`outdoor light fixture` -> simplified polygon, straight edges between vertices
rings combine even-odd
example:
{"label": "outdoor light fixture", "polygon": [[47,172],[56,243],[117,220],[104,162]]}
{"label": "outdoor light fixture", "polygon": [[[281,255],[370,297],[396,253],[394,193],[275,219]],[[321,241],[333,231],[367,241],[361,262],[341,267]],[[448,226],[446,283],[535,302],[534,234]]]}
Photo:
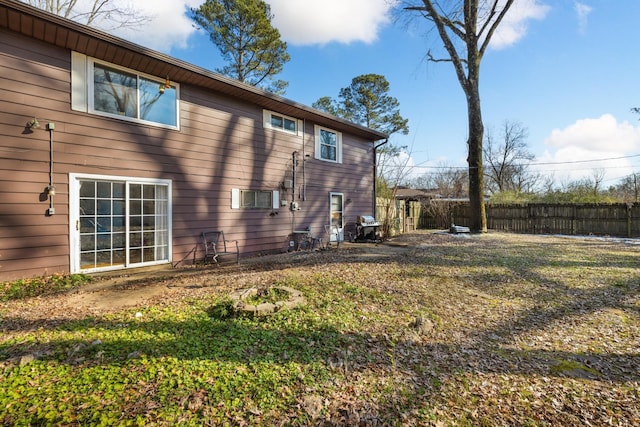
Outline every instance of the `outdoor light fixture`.
{"label": "outdoor light fixture", "polygon": [[50,185],[46,187],[46,191],[48,196],[53,196],[57,193],[56,192],[55,186],[51,185]]}
{"label": "outdoor light fixture", "polygon": [[40,125],[37,119],[37,118],[34,117],[34,118],[30,120],[27,124],[27,127],[29,130],[38,129],[40,128]]}
{"label": "outdoor light fixture", "polygon": [[162,94],[164,93],[166,89],[170,89],[171,88],[171,84],[168,75],[165,82],[165,83],[159,85],[159,93]]}

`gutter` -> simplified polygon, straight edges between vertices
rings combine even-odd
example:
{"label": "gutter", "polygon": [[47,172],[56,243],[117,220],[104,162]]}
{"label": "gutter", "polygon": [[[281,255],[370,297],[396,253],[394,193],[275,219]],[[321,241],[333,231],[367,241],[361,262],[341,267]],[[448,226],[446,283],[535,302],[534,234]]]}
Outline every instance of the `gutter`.
{"label": "gutter", "polygon": [[377,145],[373,145],[373,201],[373,205],[372,216],[376,217],[377,199],[377,150],[381,147],[389,142],[388,137],[384,141]]}

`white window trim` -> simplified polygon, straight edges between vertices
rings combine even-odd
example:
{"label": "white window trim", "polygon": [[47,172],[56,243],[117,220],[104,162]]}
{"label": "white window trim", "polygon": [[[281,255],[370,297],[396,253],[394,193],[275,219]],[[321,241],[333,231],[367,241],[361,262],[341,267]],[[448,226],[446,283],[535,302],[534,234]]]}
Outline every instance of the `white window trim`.
{"label": "white window trim", "polygon": [[[315,159],[323,161],[333,163],[342,163],[342,133],[326,127],[316,125],[314,126],[315,146]],[[320,134],[321,130],[324,130],[336,134],[336,160],[322,158],[321,153],[321,141]]]}
{"label": "white window trim", "polygon": [[[103,175],[69,173],[69,205],[70,269],[70,273],[88,273],[130,268],[141,266],[147,266],[171,263],[172,259],[173,249],[172,244],[173,240],[172,233],[172,180],[163,179],[143,178]],[[167,212],[167,218],[168,260],[164,260],[144,263],[113,267],[90,269],[80,269],[79,259],[78,255],[80,251],[79,230],[78,232],[80,202],[79,193],[79,181],[83,179],[113,181],[122,181],[135,184],[159,184],[167,186],[167,197],[168,201]]]}
{"label": "white window trim", "polygon": [[160,77],[150,75],[131,69],[83,55],[77,52],[72,51],[71,80],[71,105],[73,110],[85,112],[97,115],[135,123],[151,125],[156,127],[179,130],[180,122],[180,85],[170,80],[171,88],[176,91],[176,125],[169,125],[158,122],[145,120],[135,117],[131,117],[123,116],[102,111],[95,110],[93,93],[94,89],[93,68],[96,63],[102,65],[147,79],[158,82],[158,85],[164,84],[167,80]]}
{"label": "white window trim", "polygon": [[[264,128],[271,129],[275,131],[283,132],[292,135],[301,136],[303,131],[302,129],[303,125],[303,121],[274,111],[268,110],[263,110],[263,124]],[[280,116],[284,119],[287,119],[296,122],[296,131],[294,132],[283,128],[275,127],[271,124],[272,115]]]}
{"label": "white window trim", "polygon": [[[344,212],[345,206],[344,204],[345,200],[344,193],[330,192],[329,195],[329,219],[328,223],[330,228],[329,242],[344,241],[344,223],[345,219]],[[332,206],[334,196],[339,196],[341,201],[340,213],[341,217],[341,224],[335,228],[336,225],[333,222],[332,215],[334,211],[332,210],[333,204]]]}

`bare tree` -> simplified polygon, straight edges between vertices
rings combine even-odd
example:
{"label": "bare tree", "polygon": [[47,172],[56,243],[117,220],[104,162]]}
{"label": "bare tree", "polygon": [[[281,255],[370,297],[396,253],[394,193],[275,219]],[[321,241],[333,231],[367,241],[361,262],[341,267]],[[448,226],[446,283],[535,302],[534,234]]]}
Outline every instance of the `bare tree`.
{"label": "bare tree", "polygon": [[606,173],[606,169],[594,169],[590,177],[584,177],[577,180],[563,182],[556,188],[543,194],[539,200],[546,203],[612,203],[617,201],[614,189],[606,189],[602,188]]}
{"label": "bare tree", "polygon": [[603,190],[602,185],[604,181],[606,174],[606,169],[602,168],[597,168],[592,170],[593,193],[594,197],[599,195]]}
{"label": "bare tree", "polygon": [[461,205],[465,203],[461,200],[469,195],[467,187],[468,181],[467,169],[450,166],[442,162],[434,172],[428,173],[414,179],[412,185],[425,190],[430,193],[435,193],[432,198],[423,200],[422,207],[426,213],[428,227],[443,228],[447,228],[453,224],[455,211]]}
{"label": "bare tree", "polygon": [[493,193],[507,191],[522,192],[531,188],[537,179],[535,174],[530,173],[528,163],[536,158],[529,150],[527,145],[528,131],[520,122],[505,120],[503,124],[499,135],[495,137],[492,131],[488,128],[483,151],[484,160],[486,165],[485,176],[487,180],[486,187],[489,192]]}
{"label": "bare tree", "polygon": [[30,5],[46,11],[83,24],[107,31],[113,30],[117,28],[134,28],[148,21],[151,18],[138,10],[121,1],[114,0],[25,0],[23,1]]}
{"label": "bare tree", "polygon": [[463,198],[468,196],[468,177],[467,170],[442,163],[436,167],[434,172],[428,173],[415,179],[413,185],[419,188],[427,189],[432,192],[443,198]]}
{"label": "bare tree", "polygon": [[422,0],[418,6],[415,1],[409,1],[406,10],[420,13],[428,21],[434,25],[447,52],[449,58],[436,58],[429,52],[428,59],[435,62],[447,61],[453,64],[459,82],[466,96],[468,119],[468,147],[469,191],[471,214],[470,229],[474,232],[486,232],[487,226],[484,199],[484,172],[482,154],[483,137],[484,130],[482,118],[479,85],[481,61],[495,31],[513,4],[515,0],[466,0],[462,1],[434,0]]}
{"label": "bare tree", "polygon": [[404,179],[408,176],[408,171],[407,167],[410,156],[408,152],[408,146],[400,146],[386,143],[377,149],[376,170],[377,179],[387,182],[388,185],[401,184]]}
{"label": "bare tree", "polygon": [[400,231],[400,214],[396,208],[396,195],[401,184],[407,182],[411,169],[409,165],[411,158],[411,151],[407,150],[407,146],[402,146],[390,145],[387,149],[386,146],[378,148],[378,154],[376,172],[376,186],[377,208],[380,209],[376,214],[382,222],[381,230],[383,238],[387,238]]}
{"label": "bare tree", "polygon": [[461,169],[450,169],[445,171],[437,176],[438,181],[436,181],[437,187],[444,197],[458,199],[466,197],[468,194],[468,172]]}
{"label": "bare tree", "polygon": [[634,173],[623,178],[616,186],[615,190],[618,196],[618,198],[625,202],[630,203],[636,203],[640,202],[640,173]]}

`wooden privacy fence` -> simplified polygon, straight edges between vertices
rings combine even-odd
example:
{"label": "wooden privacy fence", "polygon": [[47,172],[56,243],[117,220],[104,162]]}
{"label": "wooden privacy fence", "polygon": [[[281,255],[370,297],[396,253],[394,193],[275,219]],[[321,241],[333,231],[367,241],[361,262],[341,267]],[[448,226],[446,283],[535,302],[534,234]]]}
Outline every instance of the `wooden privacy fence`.
{"label": "wooden privacy fence", "polygon": [[[640,204],[632,204],[619,203],[615,204],[522,204],[502,205],[486,204],[487,225],[490,230],[505,231],[519,233],[545,234],[584,235],[604,235],[622,237],[640,237]],[[450,210],[452,222],[458,225],[469,226],[469,203],[457,203],[452,205]],[[428,224],[432,221],[426,219],[420,222]],[[422,213],[427,214],[428,208]]]}
{"label": "wooden privacy fence", "polygon": [[387,238],[402,233],[413,231],[417,229],[418,225],[417,223],[422,210],[420,202],[402,200],[390,198],[377,197],[377,201],[375,218],[383,225],[381,230]]}

